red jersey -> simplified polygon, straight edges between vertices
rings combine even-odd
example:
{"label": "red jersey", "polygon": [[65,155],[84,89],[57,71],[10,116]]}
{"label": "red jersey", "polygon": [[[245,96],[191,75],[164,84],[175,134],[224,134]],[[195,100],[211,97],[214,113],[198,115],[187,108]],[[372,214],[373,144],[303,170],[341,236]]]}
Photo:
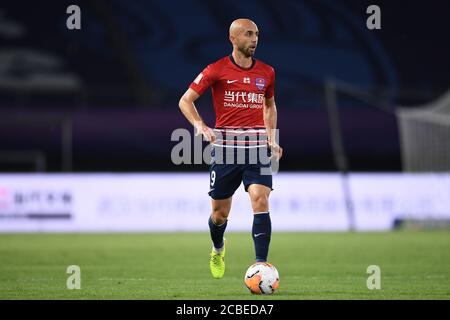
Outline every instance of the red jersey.
{"label": "red jersey", "polygon": [[265,98],[272,98],[274,95],[275,71],[272,67],[259,60],[253,59],[252,67],[246,68],[242,68],[235,63],[231,54],[207,66],[197,77],[189,86],[201,96],[207,88],[211,87],[213,101],[216,117],[215,128],[264,128],[263,107]]}

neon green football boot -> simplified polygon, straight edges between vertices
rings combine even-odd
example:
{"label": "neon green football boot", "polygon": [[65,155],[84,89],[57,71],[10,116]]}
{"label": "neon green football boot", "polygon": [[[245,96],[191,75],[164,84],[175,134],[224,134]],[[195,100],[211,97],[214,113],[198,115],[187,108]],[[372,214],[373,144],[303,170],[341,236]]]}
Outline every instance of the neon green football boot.
{"label": "neon green football boot", "polygon": [[224,261],[226,245],[226,239],[224,239],[224,243],[223,250],[219,253],[216,252],[214,248],[213,248],[211,253],[210,256],[210,268],[213,278],[218,279],[222,278],[224,276],[225,270],[225,261]]}

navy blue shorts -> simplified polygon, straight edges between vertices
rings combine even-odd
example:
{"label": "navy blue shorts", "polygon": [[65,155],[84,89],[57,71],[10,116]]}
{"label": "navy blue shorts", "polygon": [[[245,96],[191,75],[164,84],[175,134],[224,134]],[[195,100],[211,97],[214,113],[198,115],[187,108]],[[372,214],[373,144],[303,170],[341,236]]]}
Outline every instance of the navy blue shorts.
{"label": "navy blue shorts", "polygon": [[265,152],[266,156],[262,161],[259,156],[253,161],[248,160],[254,157],[249,157],[247,153],[245,156],[245,163],[239,162],[238,163],[236,154],[234,158],[234,163],[230,163],[230,161],[224,161],[226,157],[223,153],[220,157],[223,161],[218,161],[217,151],[216,148],[224,148],[222,147],[213,147],[211,151],[210,178],[210,190],[208,193],[214,200],[225,199],[231,197],[243,181],[245,191],[248,192],[248,187],[252,184],[260,184],[268,187],[273,190],[272,187],[272,178],[270,162],[268,160],[270,156],[270,149],[264,147],[260,152]]}

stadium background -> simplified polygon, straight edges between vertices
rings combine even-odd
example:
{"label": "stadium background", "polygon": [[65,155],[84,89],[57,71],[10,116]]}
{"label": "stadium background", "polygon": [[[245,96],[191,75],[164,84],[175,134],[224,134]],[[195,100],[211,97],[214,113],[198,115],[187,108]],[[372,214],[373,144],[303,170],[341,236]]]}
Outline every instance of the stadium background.
{"label": "stadium background", "polygon": [[[368,1],[124,1],[43,1],[38,4],[25,1],[11,1],[0,5],[0,230],[3,234],[0,248],[6,257],[15,250],[23,250],[23,262],[32,256],[29,240],[53,248],[46,232],[203,231],[205,248],[209,246],[206,221],[209,210],[207,164],[177,165],[171,161],[171,151],[177,142],[170,139],[176,128],[192,130],[178,109],[178,99],[203,67],[232,51],[227,34],[230,22],[239,17],[249,17],[256,22],[261,32],[256,57],[274,66],[277,72],[276,93],[281,144],[285,152],[272,196],[274,231],[387,231],[400,228],[431,229],[448,227],[450,216],[450,138],[449,102],[445,95],[450,85],[450,51],[446,13],[450,8],[448,2],[435,0],[430,2],[378,1],[381,11],[381,30],[367,30],[366,25]],[[402,244],[382,259],[402,250],[410,236],[424,249],[435,243],[428,262],[436,260],[434,278],[442,284],[449,283],[448,273],[441,273],[449,256],[441,251],[449,242],[448,231],[416,231],[397,241]],[[251,223],[250,205],[241,187],[233,204],[230,231],[249,231]],[[66,8],[75,3],[81,8],[81,30],[68,30]],[[212,127],[214,117],[209,94],[205,94],[197,104],[200,113]],[[18,292],[5,275],[2,298],[27,297],[27,286]],[[361,250],[381,240],[387,249],[393,233],[385,232],[361,241]],[[354,241],[355,234],[329,235],[330,246],[334,241]],[[89,243],[76,242],[71,234],[60,234],[63,243],[75,241],[83,251]],[[6,270],[22,263],[11,255],[2,266]],[[316,240],[313,235],[293,233],[307,242]],[[441,288],[429,292],[440,298],[449,293]],[[150,243],[167,241],[154,239],[155,234],[143,234]],[[421,114],[419,108],[429,104],[429,117]],[[59,297],[57,289],[43,297]],[[252,260],[250,255],[241,258],[244,265]],[[141,239],[138,246],[145,252],[145,241]],[[103,297],[109,294],[99,295],[93,290],[90,297]],[[341,146],[344,152],[344,163],[338,151]],[[96,277],[104,284],[108,277]],[[347,298],[345,292],[334,297]],[[134,297],[145,297],[144,291]]]}

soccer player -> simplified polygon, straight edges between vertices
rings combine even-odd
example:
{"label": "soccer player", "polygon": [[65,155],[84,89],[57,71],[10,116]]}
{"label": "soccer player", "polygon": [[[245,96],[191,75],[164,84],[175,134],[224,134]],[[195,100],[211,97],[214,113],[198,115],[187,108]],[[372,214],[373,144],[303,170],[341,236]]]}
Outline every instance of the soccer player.
{"label": "soccer player", "polygon": [[[248,19],[236,19],[229,27],[229,38],[233,47],[232,53],[209,65],[199,74],[179,101],[179,106],[184,115],[200,134],[212,144],[212,159],[210,167],[210,189],[209,194],[212,200],[212,212],[209,218],[209,226],[213,247],[210,256],[210,267],[213,278],[222,278],[225,271],[225,243],[224,235],[234,193],[242,182],[250,197],[253,213],[253,222],[252,233],[257,263],[267,261],[272,228],[269,210],[269,195],[272,189],[272,175],[265,173],[261,170],[270,166],[270,162],[263,163],[260,158],[254,163],[246,162],[237,164],[232,161],[218,161],[217,154],[225,154],[225,152],[217,152],[229,148],[242,149],[246,152],[256,148],[265,148],[266,156],[275,157],[277,162],[282,156],[282,150],[275,138],[277,113],[274,96],[275,72],[272,67],[254,58],[259,36],[259,31],[255,23]],[[204,123],[195,106],[194,102],[211,86],[216,119],[215,128],[210,128]],[[240,135],[246,135],[248,139],[235,139]]]}

